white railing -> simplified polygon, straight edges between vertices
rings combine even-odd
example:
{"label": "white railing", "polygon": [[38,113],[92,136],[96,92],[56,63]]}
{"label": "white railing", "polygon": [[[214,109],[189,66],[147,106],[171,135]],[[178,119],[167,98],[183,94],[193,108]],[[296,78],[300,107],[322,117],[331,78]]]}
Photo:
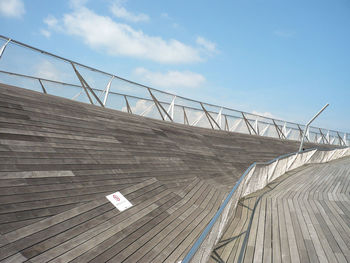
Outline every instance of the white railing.
{"label": "white railing", "polygon": [[[271,137],[283,139],[300,141],[303,135],[304,125],[248,113],[186,98],[158,90],[85,65],[70,60],[30,46],[0,35],[0,82],[7,84],[50,94],[97,105],[147,117],[199,127]],[[305,133],[305,142],[346,146],[350,146],[350,134],[333,130],[329,130],[310,126]]]}

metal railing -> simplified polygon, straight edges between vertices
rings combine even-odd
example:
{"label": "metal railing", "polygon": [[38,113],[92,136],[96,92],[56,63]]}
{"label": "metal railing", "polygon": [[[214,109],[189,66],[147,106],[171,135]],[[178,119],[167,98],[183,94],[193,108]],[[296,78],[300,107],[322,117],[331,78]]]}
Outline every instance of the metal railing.
{"label": "metal railing", "polygon": [[[300,141],[303,136],[304,125],[236,110],[190,99],[149,87],[120,77],[50,53],[9,38],[0,35],[0,82],[79,101],[143,116],[162,120],[211,129],[284,139]],[[333,130],[329,130],[310,126],[305,133],[305,142],[346,146],[350,146],[350,134]]]}
{"label": "metal railing", "polygon": [[[327,162],[338,159],[343,157],[350,156],[350,147],[340,147],[335,149],[321,150],[314,148],[306,150],[302,152],[297,152],[285,154],[266,162],[255,162],[249,166],[236,183],[232,189],[224,200],[215,214],[200,235],[196,240],[182,261],[182,263],[197,262],[206,262],[210,255],[216,242],[221,236],[237,205],[239,200],[244,197],[263,188],[284,174],[306,164]],[[244,250],[242,248],[237,262],[242,262]],[[249,237],[249,232],[245,231],[245,239]]]}

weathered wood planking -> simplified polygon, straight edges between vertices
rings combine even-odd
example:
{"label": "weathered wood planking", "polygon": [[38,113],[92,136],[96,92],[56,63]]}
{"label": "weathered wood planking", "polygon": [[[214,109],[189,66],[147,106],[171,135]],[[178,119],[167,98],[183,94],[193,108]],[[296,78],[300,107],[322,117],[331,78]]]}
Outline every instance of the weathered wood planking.
{"label": "weathered wood planking", "polygon": [[[309,165],[288,173],[260,191],[252,194],[249,198],[255,202],[258,195],[262,197],[252,218],[252,226],[248,235],[248,241],[246,246],[239,244],[235,246],[234,242],[238,243],[238,239],[224,247],[215,250],[223,262],[236,262],[238,258],[232,258],[231,254],[243,253],[242,262],[350,262],[350,211],[349,207],[350,193],[350,159],[349,157],[323,164]],[[238,207],[235,215],[230,221],[222,238],[223,240],[241,233],[247,229],[239,227],[235,222],[245,220],[244,214],[249,213],[249,209]],[[213,254],[212,263],[217,256]],[[232,224],[234,227],[235,232],[232,232]]]}
{"label": "weathered wood planking", "polygon": [[[160,261],[176,262],[182,259],[216,211],[229,190],[243,172],[252,162],[268,160],[285,153],[295,151],[298,146],[297,142],[198,128],[146,118],[18,88],[0,84],[0,260],[21,262],[28,259],[32,262],[45,262],[50,260],[58,262],[98,262],[109,261],[113,262]],[[120,213],[107,200],[104,196],[119,190],[134,204],[132,208]],[[345,207],[338,205],[328,209],[347,211]],[[247,224],[248,215],[245,211],[245,223],[239,223],[242,228]],[[254,199],[245,201],[250,206]],[[334,185],[340,190],[342,185]]]}

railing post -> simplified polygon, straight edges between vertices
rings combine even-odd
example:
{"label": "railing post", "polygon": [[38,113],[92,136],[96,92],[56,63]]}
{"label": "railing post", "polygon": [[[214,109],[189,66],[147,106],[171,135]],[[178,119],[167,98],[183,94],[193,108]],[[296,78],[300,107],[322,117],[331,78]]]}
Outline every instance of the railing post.
{"label": "railing post", "polygon": [[173,122],[173,120],[169,115],[164,108],[155,97],[151,91],[149,87],[148,89],[149,93],[150,93],[151,97],[155,104],[162,119],[163,120],[165,121],[165,119],[162,113],[161,114],[161,110],[165,113],[168,118]]}
{"label": "railing post", "polygon": [[337,132],[337,133],[339,139],[339,143],[341,146],[346,145],[345,143],[339,134],[339,132]]}
{"label": "railing post", "polygon": [[221,129],[222,121],[222,112],[223,108],[221,108],[216,119],[215,120]]}
{"label": "railing post", "polygon": [[2,46],[0,50],[0,60],[2,56],[8,43],[12,40],[10,38],[6,41],[8,42],[5,42]]}
{"label": "railing post", "polygon": [[182,106],[184,115],[184,124],[190,125],[189,124],[188,118],[186,113],[185,108],[186,107]]}
{"label": "railing post", "polygon": [[214,128],[214,127],[211,121],[213,121],[216,126],[221,130],[221,128],[218,124],[210,114],[205,108],[203,104],[201,102],[200,104],[210,124],[213,130]]}
{"label": "railing post", "polygon": [[322,137],[323,143],[324,144],[329,144],[329,141],[328,143],[327,139],[324,134],[323,134],[321,129],[319,128],[320,133]]}
{"label": "railing post", "polygon": [[348,134],[344,133],[344,141],[346,146],[350,146],[349,145],[347,142],[347,135]]}
{"label": "railing post", "polygon": [[103,103],[104,107],[106,104],[106,102],[108,97],[111,84],[114,78],[114,76],[112,76],[112,77],[108,83],[106,88],[106,92]]}
{"label": "railing post", "polygon": [[291,130],[291,128],[288,133],[287,126],[287,122],[285,122],[283,126],[281,132],[282,130],[282,134],[283,134],[285,139],[287,139],[287,137],[288,137]]}
{"label": "railing post", "polygon": [[239,118],[238,122],[237,123],[232,125],[231,129],[228,131],[233,131],[234,133],[235,130],[240,124],[243,120],[243,118]]}
{"label": "railing post", "polygon": [[285,140],[286,138],[280,128],[276,123],[275,120],[272,120],[277,132],[280,139],[283,139],[283,136]]}
{"label": "railing post", "polygon": [[133,114],[131,108],[127,99],[126,95],[124,95],[124,96],[126,103],[128,113]]}
{"label": "railing post", "polygon": [[144,116],[146,113],[147,112],[156,104],[154,102],[144,110],[140,115],[140,116]]}
{"label": "railing post", "polygon": [[97,95],[96,95],[92,89],[87,83],[76,68],[74,64],[71,61],[72,68],[73,66],[74,71],[82,85],[89,99],[91,104],[94,104],[88,92],[88,89],[91,93],[102,107],[104,107],[103,103],[100,100]]}
{"label": "railing post", "polygon": [[[168,110],[166,111],[169,115],[170,112],[171,116],[171,119],[175,118],[174,117],[174,109],[176,96],[175,95],[172,101],[169,106]],[[165,121],[167,117],[168,116],[165,116]]]}
{"label": "railing post", "polygon": [[80,96],[84,90],[82,87],[81,91],[74,96],[73,95],[72,100],[74,100]]}
{"label": "railing post", "polygon": [[40,78],[38,80],[40,84],[43,91],[43,93],[47,94],[47,92]]}
{"label": "railing post", "polygon": [[247,127],[250,134],[252,134],[251,131],[252,129],[253,131],[256,135],[258,135],[257,131],[256,131],[245,116],[243,112],[241,112],[242,115]]}
{"label": "railing post", "polygon": [[73,63],[71,63],[72,67],[73,67],[74,71],[78,78],[88,98],[91,104],[94,104],[88,92],[83,80],[82,81],[82,76],[80,74],[76,69]]}
{"label": "railing post", "polygon": [[306,124],[303,134],[301,141],[300,148],[299,146],[299,151],[300,153],[303,149],[304,140],[307,130],[308,132],[309,126],[325,109],[330,105],[327,103],[311,120]]}
{"label": "railing post", "polygon": [[270,124],[266,124],[268,125],[263,129],[259,135],[262,136],[264,136],[266,132],[270,126]]}
{"label": "railing post", "polygon": [[196,126],[197,124],[202,118],[205,114],[205,112],[202,112],[200,116],[190,125],[192,126]]}
{"label": "railing post", "polygon": [[229,131],[229,127],[226,115],[224,115],[225,121],[225,131]]}
{"label": "railing post", "polygon": [[255,122],[255,130],[257,133],[257,135],[260,135],[258,121],[258,119],[256,119]]}

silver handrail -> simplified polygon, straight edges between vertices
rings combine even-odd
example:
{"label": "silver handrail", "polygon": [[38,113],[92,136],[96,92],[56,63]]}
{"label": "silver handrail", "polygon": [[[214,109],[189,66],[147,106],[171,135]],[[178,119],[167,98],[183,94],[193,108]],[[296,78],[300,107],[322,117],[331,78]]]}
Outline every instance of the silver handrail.
{"label": "silver handrail", "polygon": [[[1,49],[2,53],[5,53],[5,47],[11,45],[19,46],[21,48],[29,49],[36,52],[70,64],[76,69],[75,73],[82,85],[83,86],[45,79],[40,76],[30,76],[13,72],[2,70],[1,73],[6,74],[10,74],[23,77],[30,77],[38,79],[41,85],[43,81],[69,86],[84,88],[85,93],[92,104],[93,102],[91,98],[95,98],[98,103],[102,106],[106,104],[109,94],[124,96],[128,107],[128,112],[131,113],[131,106],[126,98],[132,98],[152,102],[156,105],[161,119],[169,120],[174,118],[168,118],[166,110],[161,107],[158,103],[169,105],[169,102],[157,98],[157,96],[165,95],[174,98],[173,106],[183,109],[184,120],[180,123],[188,124],[188,114],[185,109],[204,113],[205,123],[205,128],[219,129],[227,131],[240,132],[284,139],[296,140],[300,141],[303,137],[302,129],[304,125],[282,120],[249,113],[208,103],[205,103],[166,92],[132,81],[126,79],[113,74],[108,73],[51,53],[7,37],[0,34],[0,39],[6,41]],[[309,142],[339,145],[350,145],[350,134],[328,129],[323,129],[310,126],[310,137],[306,137]],[[76,66],[95,72],[102,74],[111,78],[108,89],[106,86],[106,92],[102,103],[93,91],[105,92],[94,87],[90,87],[80,73]],[[151,94],[151,98],[142,98],[138,96],[128,95],[116,92],[111,88],[112,79],[116,79],[142,89]],[[238,119],[242,120],[246,128],[242,128],[239,123],[234,123]],[[196,126],[203,127],[203,122],[197,121]],[[0,60],[4,60],[4,56],[0,56]],[[44,84],[42,86],[43,92],[45,89]],[[213,116],[218,116],[216,121]],[[325,140],[325,134],[328,139]],[[216,122],[220,119],[220,123]],[[223,125],[222,121],[226,122]]]}
{"label": "silver handrail", "polygon": [[306,134],[307,131],[310,124],[329,106],[328,102],[311,120],[307,123],[303,132],[303,134],[300,145],[299,150],[299,152],[301,152],[303,148],[304,141]]}
{"label": "silver handrail", "polygon": [[[300,154],[305,154],[312,151],[317,151],[320,149],[315,148],[307,149],[301,153],[299,152],[288,153],[277,157],[269,161],[263,162],[255,162],[250,165],[245,171],[236,183],[225,199],[221,205],[218,210],[212,218],[209,223],[205,228],[192,246],[189,251],[181,262],[182,263],[189,263],[202,244],[209,233],[212,229],[214,225],[222,214],[227,205],[235,192],[245,178],[252,170],[254,168],[259,165],[269,165],[277,161],[293,156],[293,155],[297,157]],[[334,149],[326,149],[321,151],[325,152],[330,151],[334,151]],[[339,147],[335,149],[339,150],[349,148],[347,147]],[[292,163],[288,166],[291,167],[296,158],[295,158]]]}

